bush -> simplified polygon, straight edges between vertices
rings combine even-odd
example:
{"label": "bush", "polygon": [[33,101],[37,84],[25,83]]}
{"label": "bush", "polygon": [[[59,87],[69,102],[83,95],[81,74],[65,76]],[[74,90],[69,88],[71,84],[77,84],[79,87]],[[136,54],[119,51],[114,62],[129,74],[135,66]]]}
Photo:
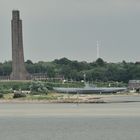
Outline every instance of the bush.
{"label": "bush", "polygon": [[18,93],[14,93],[13,98],[19,98],[26,97],[26,94],[21,92],[16,92]]}
{"label": "bush", "polygon": [[45,82],[37,81],[36,82],[32,82],[30,86],[30,90],[32,93],[32,94],[36,93],[34,94],[40,93],[47,94],[48,92],[48,90],[44,83]]}
{"label": "bush", "polygon": [[5,81],[0,81],[0,90],[9,90],[10,89],[17,90],[21,89],[22,90],[29,90],[29,86],[31,82],[29,81],[9,81],[3,82]]}
{"label": "bush", "polygon": [[1,92],[0,94],[0,98],[3,98],[3,94]]}

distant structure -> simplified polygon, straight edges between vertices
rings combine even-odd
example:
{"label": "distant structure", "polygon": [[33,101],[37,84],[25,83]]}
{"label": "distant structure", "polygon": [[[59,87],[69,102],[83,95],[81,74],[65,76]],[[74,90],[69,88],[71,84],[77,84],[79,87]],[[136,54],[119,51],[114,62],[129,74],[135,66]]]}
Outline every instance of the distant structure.
{"label": "distant structure", "polygon": [[10,80],[28,80],[30,79],[30,75],[26,70],[24,62],[23,44],[22,29],[22,20],[20,20],[20,12],[17,10],[13,10],[12,13],[11,27],[12,35],[12,72],[10,76]]}
{"label": "distant structure", "polygon": [[97,59],[100,58],[99,49],[99,41],[97,41]]}
{"label": "distant structure", "polygon": [[128,87],[129,90],[133,90],[140,91],[140,80],[129,80]]}

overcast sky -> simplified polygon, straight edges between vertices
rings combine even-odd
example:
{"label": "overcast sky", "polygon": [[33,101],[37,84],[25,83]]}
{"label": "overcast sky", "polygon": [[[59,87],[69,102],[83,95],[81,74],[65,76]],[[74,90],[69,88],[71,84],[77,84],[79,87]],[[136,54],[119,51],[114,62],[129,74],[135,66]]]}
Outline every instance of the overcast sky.
{"label": "overcast sky", "polygon": [[85,61],[91,62],[96,60],[96,45],[97,39],[100,43],[100,57],[109,62],[119,62],[123,60],[135,62],[136,61],[140,61],[140,0],[0,0],[0,62],[7,60],[11,60],[11,14],[13,9],[17,9],[20,10],[21,18],[23,21],[23,30],[24,50],[25,60],[29,59],[34,62],[41,61],[50,61],[64,57],[66,57],[72,60]]}

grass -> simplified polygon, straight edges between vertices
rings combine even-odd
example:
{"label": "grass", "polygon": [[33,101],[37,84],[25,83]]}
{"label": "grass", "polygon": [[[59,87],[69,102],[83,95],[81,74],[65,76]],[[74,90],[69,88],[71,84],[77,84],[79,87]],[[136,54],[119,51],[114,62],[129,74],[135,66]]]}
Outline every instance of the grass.
{"label": "grass", "polygon": [[[58,96],[53,94],[41,95],[42,94],[38,95],[33,95],[27,94],[27,96],[26,97],[16,98],[18,101],[19,99],[26,100],[57,100],[58,98]],[[4,94],[3,98],[0,99],[3,100],[1,99],[7,100],[13,100],[14,99],[13,96],[15,94],[11,93],[7,93],[9,94]]]}
{"label": "grass", "polygon": [[25,99],[30,100],[56,100],[57,98],[57,97],[50,94],[46,95],[27,95],[27,97],[25,97]]}
{"label": "grass", "polygon": [[13,99],[13,95],[15,94],[12,93],[7,93],[9,94],[4,94],[4,97],[2,99],[8,100],[12,100]]}

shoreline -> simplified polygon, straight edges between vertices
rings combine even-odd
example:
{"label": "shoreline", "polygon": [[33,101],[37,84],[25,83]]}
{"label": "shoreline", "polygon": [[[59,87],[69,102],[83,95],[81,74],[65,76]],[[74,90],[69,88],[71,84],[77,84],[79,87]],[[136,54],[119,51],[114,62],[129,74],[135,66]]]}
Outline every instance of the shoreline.
{"label": "shoreline", "polygon": [[139,94],[136,94],[132,95],[78,95],[78,96],[76,95],[66,96],[62,98],[54,99],[28,99],[24,98],[10,99],[0,99],[0,104],[9,103],[14,104],[14,103],[17,104],[15,103],[22,104],[63,104],[67,103],[76,104],[96,104],[113,103],[127,103],[136,102],[140,102],[140,96]]}
{"label": "shoreline", "polygon": [[75,104],[85,104],[100,103],[107,103],[102,100],[98,100],[86,101],[79,101],[65,100],[22,100],[18,99],[10,100],[2,100],[4,99],[0,100],[0,104],[7,103],[11,104],[9,103],[15,104],[13,103],[23,104],[27,104],[25,103],[30,104],[35,104],[33,103],[38,104],[66,104],[64,103],[68,104],[66,103]]}

